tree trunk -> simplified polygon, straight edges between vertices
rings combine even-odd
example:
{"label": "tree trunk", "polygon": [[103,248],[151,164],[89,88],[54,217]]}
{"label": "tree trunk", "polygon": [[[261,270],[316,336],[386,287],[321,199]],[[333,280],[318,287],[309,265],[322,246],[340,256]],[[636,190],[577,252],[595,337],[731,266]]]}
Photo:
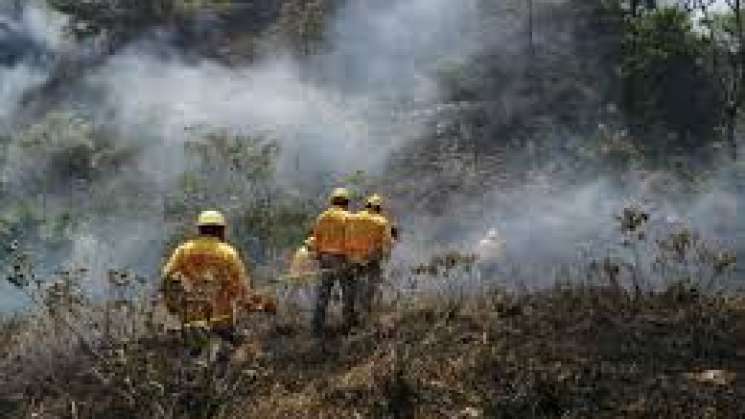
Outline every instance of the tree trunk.
{"label": "tree trunk", "polygon": [[737,114],[738,116],[737,108],[735,108],[726,110],[726,120],[725,124],[726,132],[726,138],[727,144],[729,148],[730,155],[733,160],[736,160],[738,152],[737,147],[736,130]]}
{"label": "tree trunk", "polygon": [[[735,130],[733,126],[731,129],[730,127],[728,134],[729,138],[728,138],[730,149],[731,157],[733,161],[737,161],[738,157],[738,149],[737,140],[735,136]],[[734,123],[731,124],[734,125]]]}
{"label": "tree trunk", "polygon": [[743,25],[741,0],[734,0],[733,3],[728,2],[735,17],[736,33],[738,42],[738,63],[734,66],[738,76],[736,87],[734,90],[734,103],[728,111],[727,132],[727,140],[730,147],[731,156],[733,160],[737,160],[737,140],[735,134],[737,117],[739,112],[739,108],[745,98],[743,95],[743,86],[745,86],[745,29]]}
{"label": "tree trunk", "polygon": [[637,15],[639,7],[640,3],[639,5],[640,0],[631,0],[630,3],[630,7],[629,5],[631,16],[633,17],[637,17]]}
{"label": "tree trunk", "polygon": [[530,66],[533,67],[533,61],[535,57],[534,32],[534,0],[528,0],[528,42]]}

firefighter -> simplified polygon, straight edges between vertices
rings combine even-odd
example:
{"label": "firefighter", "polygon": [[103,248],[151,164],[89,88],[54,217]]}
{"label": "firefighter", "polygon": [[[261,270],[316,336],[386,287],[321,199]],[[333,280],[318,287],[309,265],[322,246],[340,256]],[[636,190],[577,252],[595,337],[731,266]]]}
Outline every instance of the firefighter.
{"label": "firefighter", "polygon": [[[385,214],[383,212],[383,199],[380,195],[376,194],[372,194],[366,201],[366,205],[371,204],[372,208],[371,212],[384,219],[388,225],[390,240],[388,244],[392,246],[400,240],[400,231],[398,225]],[[387,250],[391,250],[390,248]]]}
{"label": "firefighter", "polygon": [[477,263],[479,274],[483,279],[492,280],[499,272],[499,265],[504,261],[505,241],[497,228],[490,228],[485,237],[478,242],[474,250],[474,253],[477,259]]}
{"label": "firefighter", "polygon": [[282,289],[285,293],[282,299],[287,304],[297,301],[299,298],[304,300],[309,284],[314,283],[318,276],[319,272],[315,249],[315,238],[311,235],[304,241],[303,245],[296,250],[290,262],[289,271]]}
{"label": "firefighter", "polygon": [[296,250],[290,265],[290,277],[295,278],[300,278],[312,275],[317,272],[317,266],[315,254],[315,238],[311,236],[306,239],[301,247]]}
{"label": "firefighter", "polygon": [[371,196],[366,200],[364,209],[350,217],[347,239],[349,256],[356,278],[362,287],[361,300],[362,309],[367,316],[371,315],[373,300],[382,280],[382,264],[389,257],[393,241],[392,236],[392,229],[389,222],[382,214],[383,199],[376,194]]}
{"label": "firefighter", "polygon": [[317,300],[312,322],[312,329],[314,334],[320,337],[323,333],[330,296],[334,283],[339,282],[342,289],[344,310],[344,325],[347,330],[356,323],[355,303],[356,293],[356,284],[351,277],[348,264],[346,238],[348,221],[350,214],[348,210],[350,201],[349,192],[344,188],[336,188],[330,195],[330,207],[317,218],[313,231],[315,242],[316,255],[321,271],[321,276],[318,288]]}
{"label": "firefighter", "polygon": [[198,237],[178,246],[163,269],[163,286],[167,308],[172,314],[177,315],[185,327],[200,326],[208,329],[232,343],[236,338],[235,331],[236,310],[239,306],[253,310],[275,311],[274,303],[270,301],[263,301],[251,292],[252,285],[244,265],[235,249],[225,242],[226,221],[223,215],[217,211],[203,211],[197,219]]}
{"label": "firefighter", "polygon": [[387,226],[387,236],[383,237],[387,240],[384,243],[388,254],[385,256],[389,256],[393,244],[399,241],[399,227],[384,214],[383,213],[383,198],[377,194],[372,194],[366,202],[366,206],[370,206],[370,211],[385,222]]}
{"label": "firefighter", "polygon": [[480,258],[478,259],[488,262],[497,262],[503,259],[505,242],[500,233],[496,228],[491,228],[487,233],[486,237],[479,241],[475,254]]}

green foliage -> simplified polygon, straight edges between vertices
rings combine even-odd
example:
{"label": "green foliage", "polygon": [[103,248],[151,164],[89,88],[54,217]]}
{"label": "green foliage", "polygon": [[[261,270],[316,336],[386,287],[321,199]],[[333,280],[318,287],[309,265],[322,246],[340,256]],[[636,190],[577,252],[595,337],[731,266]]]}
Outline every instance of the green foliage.
{"label": "green foliage", "polygon": [[687,13],[676,8],[664,8],[645,14],[639,19],[629,19],[629,32],[625,41],[627,50],[632,54],[627,56],[624,65],[624,71],[627,76],[638,72],[649,71],[660,65],[667,65],[670,60],[687,60],[697,55],[701,47],[700,41],[692,30],[692,23]]}
{"label": "green foliage", "polygon": [[[103,52],[111,53],[156,28],[167,28],[175,37],[176,43],[192,51],[198,51],[209,56],[230,61],[243,58],[252,59],[261,48],[274,49],[275,45],[265,45],[280,40],[297,53],[307,55],[317,52],[323,42],[328,17],[336,7],[337,0],[85,0],[46,0],[53,8],[70,16],[69,33],[79,39],[98,37],[101,45],[106,45]],[[220,22],[207,28],[197,21],[206,14]]]}
{"label": "green foliage", "polygon": [[317,51],[318,47],[322,44],[326,29],[326,20],[333,8],[334,0],[288,0],[283,2],[277,24],[280,31],[296,52],[305,55],[309,55]]}
{"label": "green foliage", "polygon": [[315,212],[309,202],[287,192],[276,183],[276,165],[280,150],[276,141],[269,135],[249,136],[222,130],[201,128],[190,131],[191,138],[185,144],[187,163],[186,171],[181,175],[181,190],[175,192],[166,199],[166,218],[178,221],[173,234],[188,232],[199,209],[217,208],[225,212],[230,220],[231,241],[235,242],[243,249],[248,249],[252,257],[262,262],[285,249],[293,247],[304,240]]}
{"label": "green foliage", "polygon": [[6,179],[15,187],[20,187],[32,193],[47,189],[52,185],[73,181],[77,179],[89,179],[96,149],[93,128],[90,122],[73,112],[56,111],[51,113],[16,136],[8,147],[8,161],[4,168]]}
{"label": "green foliage", "polygon": [[[703,59],[707,51],[706,44],[700,33],[694,30],[690,15],[683,10],[673,7],[666,7],[643,13],[627,20],[626,36],[623,41],[622,77],[626,83],[624,108],[632,118],[633,133],[640,135],[652,129],[656,138],[647,138],[646,150],[652,155],[662,157],[661,153],[677,152],[681,149],[694,149],[712,138],[721,116],[722,94],[703,66]],[[664,134],[670,129],[675,135]]]}
{"label": "green foliage", "polygon": [[70,157],[75,158],[79,154],[90,153],[94,146],[93,130],[90,122],[73,112],[56,111],[49,114],[20,134],[15,140],[22,158],[37,158],[45,154],[49,155],[60,154],[59,160],[65,160]]}
{"label": "green foliage", "polygon": [[89,0],[85,1],[73,0],[47,0],[49,5],[59,11],[71,16],[73,20],[69,28],[73,35],[81,38],[98,35],[105,33],[120,38],[128,39],[132,36],[137,36],[138,32],[155,26],[162,25],[187,17],[204,9],[218,10],[230,6],[232,0]]}
{"label": "green foliage", "polygon": [[158,1],[98,0],[89,1],[63,0],[48,0],[50,6],[72,17],[72,21],[69,29],[74,36],[81,38],[98,35],[108,32],[117,37],[122,37],[156,24],[165,22],[168,17],[174,15],[176,2],[171,0]]}

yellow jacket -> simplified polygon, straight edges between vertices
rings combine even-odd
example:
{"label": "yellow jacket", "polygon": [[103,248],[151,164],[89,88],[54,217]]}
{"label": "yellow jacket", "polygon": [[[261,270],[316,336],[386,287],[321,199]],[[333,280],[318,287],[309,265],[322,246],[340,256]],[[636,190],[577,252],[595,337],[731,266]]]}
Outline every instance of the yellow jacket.
{"label": "yellow jacket", "polygon": [[391,222],[388,218],[381,214],[373,214],[384,227],[383,237],[382,242],[383,256],[387,257],[389,256],[394,243],[393,234],[393,226]]}
{"label": "yellow jacket", "polygon": [[347,251],[346,245],[347,223],[350,213],[346,210],[337,206],[333,206],[325,211],[318,217],[314,228],[315,246],[316,252],[320,254],[322,253],[340,255],[346,255]]}
{"label": "yellow jacket", "polygon": [[294,254],[290,267],[290,275],[294,277],[298,277],[315,273],[317,270],[316,264],[312,253],[307,246],[301,246]]}
{"label": "yellow jacket", "polygon": [[[171,312],[180,315],[184,323],[207,321],[212,324],[234,325],[236,304],[246,300],[251,284],[244,265],[237,252],[232,246],[212,237],[200,237],[181,245],[176,249],[163,270],[163,275],[168,307]],[[182,301],[175,301],[168,291],[175,282],[180,282],[180,286],[184,293]]]}
{"label": "yellow jacket", "polygon": [[364,263],[374,259],[379,259],[385,256],[389,253],[391,245],[390,225],[385,217],[364,210],[348,217],[347,241],[347,250],[349,258],[354,262],[360,263]]}

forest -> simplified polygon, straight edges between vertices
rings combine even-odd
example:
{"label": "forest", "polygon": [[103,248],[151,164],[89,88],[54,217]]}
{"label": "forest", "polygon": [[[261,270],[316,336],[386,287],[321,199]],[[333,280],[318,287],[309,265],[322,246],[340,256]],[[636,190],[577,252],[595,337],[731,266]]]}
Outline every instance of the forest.
{"label": "forest", "polygon": [[[0,3],[0,342],[0,417],[172,417],[176,418],[301,417],[737,417],[745,415],[745,302],[741,259],[745,256],[745,217],[738,213],[745,199],[745,5],[736,0],[134,0],[6,0]],[[292,254],[305,240],[333,187],[348,187],[355,211],[372,192],[382,195],[401,235],[385,268],[381,296],[369,321],[352,333],[337,331],[321,346],[309,336],[315,284],[290,281],[286,274]],[[277,314],[250,313],[239,320],[248,342],[234,351],[229,361],[195,360],[186,348],[214,344],[209,334],[188,341],[172,330],[159,298],[160,270],[175,246],[194,235],[196,216],[204,209],[220,209],[228,220],[227,239],[244,259],[256,288],[277,300]],[[495,261],[481,256],[476,248],[493,231],[499,234],[504,250]]]}

